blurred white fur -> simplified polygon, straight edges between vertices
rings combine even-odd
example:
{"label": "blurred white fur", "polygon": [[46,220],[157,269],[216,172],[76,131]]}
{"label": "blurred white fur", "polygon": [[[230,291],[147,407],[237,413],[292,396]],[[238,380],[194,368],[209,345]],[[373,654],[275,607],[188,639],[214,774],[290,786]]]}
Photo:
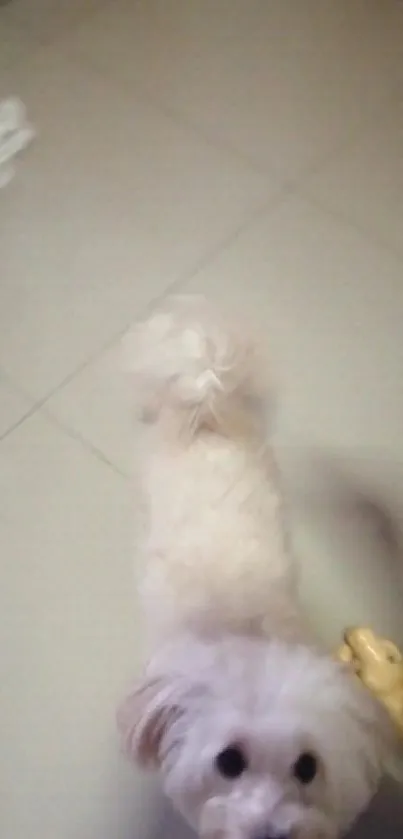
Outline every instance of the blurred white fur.
{"label": "blurred white fur", "polygon": [[[276,468],[265,438],[265,390],[256,374],[260,367],[254,345],[241,329],[230,327],[200,298],[179,298],[137,328],[129,343],[129,360],[139,407],[148,423],[143,445],[142,476],[149,516],[141,594],[152,649],[142,680],[121,706],[118,717],[127,751],[134,759],[160,767],[166,792],[191,825],[208,839],[331,839],[347,828],[372,797],[382,772],[389,731],[383,712],[342,667],[313,649],[300,612],[294,564],[287,546]],[[215,761],[218,754],[234,744],[245,758],[245,768],[237,778],[222,777]],[[318,771],[309,784],[297,780],[295,767],[301,754],[314,756]]]}

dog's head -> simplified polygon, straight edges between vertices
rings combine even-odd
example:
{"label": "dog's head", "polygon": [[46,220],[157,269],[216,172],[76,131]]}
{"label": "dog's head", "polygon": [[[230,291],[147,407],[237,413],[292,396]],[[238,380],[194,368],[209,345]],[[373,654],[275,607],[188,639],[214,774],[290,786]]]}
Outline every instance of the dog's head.
{"label": "dog's head", "polygon": [[142,764],[155,766],[161,771],[166,793],[192,826],[206,839],[332,839],[345,830],[366,806],[377,788],[390,735],[389,722],[383,710],[342,666],[303,647],[295,647],[251,638],[229,637],[219,641],[203,642],[185,637],[162,651],[148,666],[143,680],[121,706],[118,718],[125,745],[130,756]]}

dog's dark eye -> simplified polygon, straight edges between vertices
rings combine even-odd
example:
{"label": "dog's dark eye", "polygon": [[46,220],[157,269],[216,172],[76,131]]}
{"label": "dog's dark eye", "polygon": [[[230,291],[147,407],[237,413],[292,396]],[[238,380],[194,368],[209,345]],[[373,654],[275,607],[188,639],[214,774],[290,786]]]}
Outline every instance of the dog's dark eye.
{"label": "dog's dark eye", "polygon": [[218,754],[215,760],[215,764],[217,769],[222,776],[228,779],[234,779],[240,776],[244,772],[248,765],[246,757],[240,747],[236,745],[233,745],[226,748]]}
{"label": "dog's dark eye", "polygon": [[301,754],[293,767],[293,775],[301,784],[306,785],[310,784],[316,776],[318,769],[318,762],[316,758],[313,754],[307,752]]}

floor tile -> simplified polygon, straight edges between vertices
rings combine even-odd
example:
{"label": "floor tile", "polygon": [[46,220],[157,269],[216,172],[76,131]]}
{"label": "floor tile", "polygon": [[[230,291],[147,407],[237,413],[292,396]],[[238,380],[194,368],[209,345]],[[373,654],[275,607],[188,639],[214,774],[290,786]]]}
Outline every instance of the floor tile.
{"label": "floor tile", "polygon": [[76,45],[88,59],[135,90],[139,85],[150,95],[184,116],[203,131],[220,139],[264,168],[274,166],[282,176],[293,178],[315,165],[334,150],[362,125],[401,86],[403,78],[403,7],[394,0],[350,2],[346,0],[288,0],[284,1],[207,0],[117,0],[77,33]]}
{"label": "floor tile", "polygon": [[146,818],[145,790],[139,778],[135,785],[133,775],[120,757],[115,725],[115,705],[134,672],[141,653],[141,634],[137,629],[137,614],[133,590],[133,566],[137,521],[129,484],[38,413],[7,437],[0,445],[0,526],[1,554],[5,556],[0,597],[2,684],[0,707],[3,721],[2,754],[2,787],[3,791],[2,824],[8,835],[21,839],[26,835],[73,836],[82,839],[129,838],[129,816],[134,817],[133,807]]}
{"label": "floor tile", "polygon": [[[260,177],[247,166],[212,147],[156,110],[121,94],[103,78],[80,66],[59,48],[43,52],[42,58],[11,74],[39,135],[19,164],[17,176],[5,193],[0,208],[0,247],[7,269],[0,293],[1,324],[0,353],[5,371],[36,397],[42,397],[97,351],[155,296],[190,271],[275,193],[274,180]],[[1,78],[0,89],[8,87],[6,78]]]}
{"label": "floor tile", "polygon": [[[131,493],[127,480],[102,462],[79,442],[66,433],[39,410],[5,438],[0,445],[1,474],[0,513],[15,526],[24,521],[25,532],[37,539],[63,541],[67,538],[77,540],[76,551],[80,545],[82,551],[98,548],[100,542],[105,542],[105,548],[99,558],[101,574],[111,569],[106,545],[111,545],[111,539],[115,532],[113,528],[121,527],[121,539],[134,537],[134,515],[132,523],[133,533],[129,534],[126,526],[129,500]],[[93,574],[94,568],[83,563],[80,574]],[[110,505],[110,515],[99,519],[101,509],[106,509]],[[122,555],[120,561],[124,564],[126,557]],[[75,571],[79,568],[77,556]],[[62,557],[64,548],[61,544]],[[122,503],[126,497],[127,504]],[[119,508],[121,512],[117,518]]]}
{"label": "floor tile", "polygon": [[336,211],[366,231],[376,240],[382,241],[403,255],[403,101],[388,108],[380,120],[370,125],[356,143],[314,175],[306,185],[306,191],[317,199],[324,205]]}
{"label": "floor tile", "polygon": [[[28,52],[34,51],[29,39],[26,34],[15,27],[9,26],[4,20],[3,16],[4,10],[0,7],[0,73],[2,73],[11,66],[12,67],[18,64],[20,61],[25,59]],[[15,91],[11,90],[7,92],[10,96]]]}
{"label": "floor tile", "polygon": [[123,352],[120,340],[107,351],[103,353],[93,362],[88,365],[69,382],[52,396],[46,404],[46,411],[58,421],[69,428],[102,453],[105,458],[124,474],[132,476],[135,464],[135,449],[138,443],[137,429],[133,410],[134,404],[134,395],[130,393],[130,383],[123,369]]}
{"label": "floor tile", "polygon": [[33,406],[33,402],[18,390],[14,388],[7,378],[0,372],[0,439],[5,434],[22,419],[24,415],[28,413]]}
{"label": "floor tile", "polygon": [[104,6],[108,0],[35,0],[34,4],[32,0],[7,0],[0,8],[0,16],[4,17],[5,21],[19,29],[40,42],[47,41],[55,37],[61,38],[68,28],[87,18],[93,12]]}

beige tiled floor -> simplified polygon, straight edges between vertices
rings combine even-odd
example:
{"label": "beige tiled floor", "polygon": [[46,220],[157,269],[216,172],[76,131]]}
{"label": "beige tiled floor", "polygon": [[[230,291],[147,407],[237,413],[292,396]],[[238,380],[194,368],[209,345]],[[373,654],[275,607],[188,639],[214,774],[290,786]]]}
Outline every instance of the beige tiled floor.
{"label": "beige tiled floor", "polygon": [[403,642],[402,571],[399,549],[386,551],[368,506],[375,503],[392,516],[398,539],[403,533],[403,122],[403,4],[397,0],[85,0],[14,0],[0,8],[0,96],[21,95],[38,130],[38,139],[19,162],[17,177],[0,195],[0,533],[3,575],[0,591],[2,684],[1,836],[18,839],[156,839],[168,831],[160,825],[148,783],[132,774],[118,754],[113,717],[117,697],[136,665],[141,646],[132,578],[137,506],[129,480],[134,444],[128,397],[119,372],[119,340],[128,323],[170,287],[203,290],[231,303],[237,300],[266,331],[279,392],[276,440],[289,502],[296,551],[301,560],[303,597],[318,629],[327,643],[335,643],[345,622],[367,620]]}

